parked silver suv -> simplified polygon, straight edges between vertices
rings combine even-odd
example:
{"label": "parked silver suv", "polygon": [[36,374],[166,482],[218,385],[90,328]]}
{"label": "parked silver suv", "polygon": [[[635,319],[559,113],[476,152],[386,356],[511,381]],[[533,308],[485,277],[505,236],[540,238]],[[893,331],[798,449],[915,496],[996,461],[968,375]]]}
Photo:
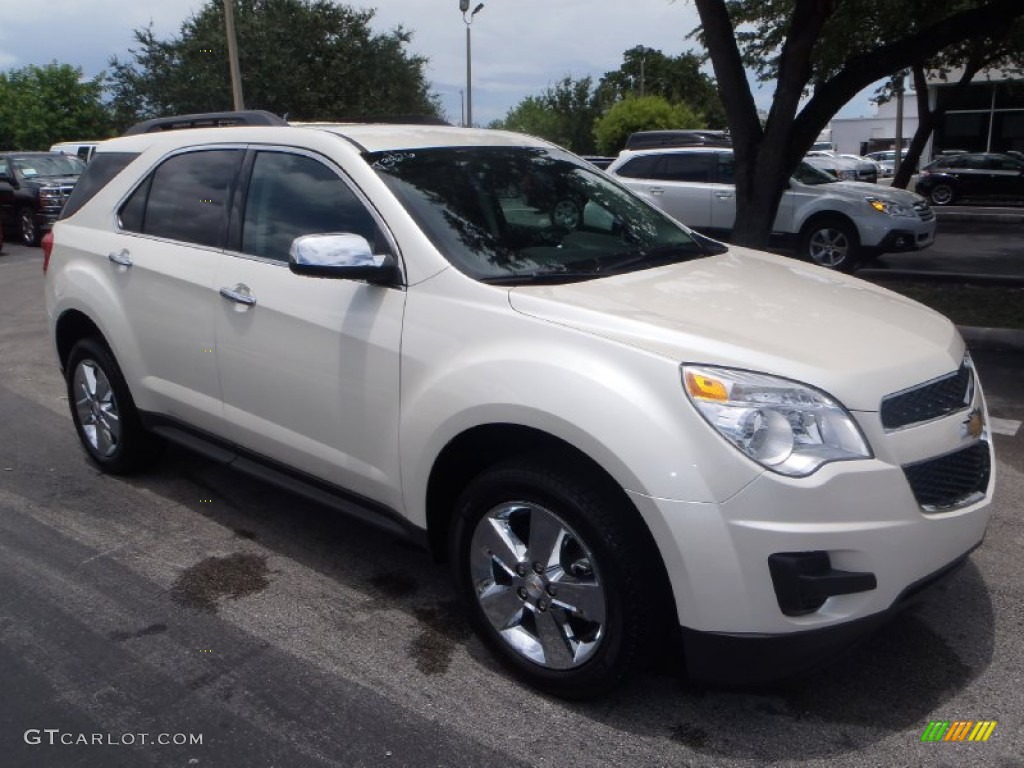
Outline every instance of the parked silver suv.
{"label": "parked silver suv", "polygon": [[[799,255],[825,267],[851,272],[865,259],[884,252],[912,251],[929,247],[933,243],[936,229],[935,215],[923,197],[903,190],[859,182],[841,182],[804,162],[799,165],[782,197],[774,225],[774,234],[796,245]],[[713,235],[728,236],[736,215],[734,158],[731,148],[681,147],[622,152],[607,170],[636,192],[688,226]]]}

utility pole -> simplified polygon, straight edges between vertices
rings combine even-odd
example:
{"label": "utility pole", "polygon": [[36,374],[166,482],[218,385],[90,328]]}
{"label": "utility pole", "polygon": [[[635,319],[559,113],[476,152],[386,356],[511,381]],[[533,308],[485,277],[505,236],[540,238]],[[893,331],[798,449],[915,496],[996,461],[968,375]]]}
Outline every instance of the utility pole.
{"label": "utility pole", "polygon": [[233,0],[223,0],[230,71],[231,77],[234,110],[239,111],[244,110],[244,106],[237,46],[233,14]]}

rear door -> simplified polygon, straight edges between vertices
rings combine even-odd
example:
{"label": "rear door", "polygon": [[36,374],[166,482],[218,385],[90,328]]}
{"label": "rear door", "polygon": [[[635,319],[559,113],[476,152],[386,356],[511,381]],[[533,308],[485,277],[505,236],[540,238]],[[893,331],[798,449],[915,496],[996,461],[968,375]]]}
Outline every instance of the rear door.
{"label": "rear door", "polygon": [[110,285],[120,294],[116,304],[123,306],[125,323],[136,348],[119,350],[119,359],[139,374],[135,386],[140,407],[167,415],[213,433],[222,431],[222,410],[213,335],[213,314],[217,295],[214,286],[226,231],[227,211],[244,155],[244,147],[182,151],[168,157],[134,189],[118,211],[118,230],[96,233],[98,240],[88,247],[102,259],[100,267],[108,272]]}
{"label": "rear door", "polygon": [[615,172],[629,187],[667,213],[691,227],[703,229],[712,227],[711,180],[713,156],[708,152],[661,152],[637,156],[628,161]]}

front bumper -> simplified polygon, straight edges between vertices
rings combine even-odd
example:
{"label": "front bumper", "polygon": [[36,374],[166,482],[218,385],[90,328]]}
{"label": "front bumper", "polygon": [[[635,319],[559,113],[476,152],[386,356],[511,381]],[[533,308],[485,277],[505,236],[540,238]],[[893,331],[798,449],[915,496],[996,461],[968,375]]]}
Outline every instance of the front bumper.
{"label": "front bumper", "polygon": [[[791,478],[765,471],[732,497],[718,503],[696,503],[653,498],[635,493],[630,495],[656,535],[672,585],[679,625],[694,647],[686,651],[690,672],[701,678],[765,681],[818,662],[877,626],[925,586],[963,561],[985,536],[996,472],[981,389],[977,390],[969,407],[947,416],[901,429],[886,429],[878,412],[858,412],[854,414],[874,452],[874,458],[826,465],[807,478]],[[931,505],[928,491],[954,487],[962,480],[947,461],[960,455],[965,458],[967,484],[956,503]],[[762,660],[743,661],[749,647]],[[931,470],[922,483],[917,468],[924,466]],[[806,664],[784,664],[787,657]],[[988,461],[976,462],[980,452]]]}
{"label": "front bumper", "polygon": [[836,625],[782,635],[703,632],[686,628],[681,629],[686,671],[691,679],[730,685],[753,685],[769,683],[817,669],[865,639],[894,616],[913,605],[921,595],[946,579],[965,565],[969,556],[969,551],[944,567],[905,588],[889,608],[878,613]]}

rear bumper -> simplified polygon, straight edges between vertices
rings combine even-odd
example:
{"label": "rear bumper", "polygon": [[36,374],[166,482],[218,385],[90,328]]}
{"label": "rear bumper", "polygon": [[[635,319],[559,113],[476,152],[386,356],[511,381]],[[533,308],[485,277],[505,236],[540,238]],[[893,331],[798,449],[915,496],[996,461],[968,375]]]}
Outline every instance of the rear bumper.
{"label": "rear bumper", "polygon": [[924,592],[945,580],[967,563],[971,551],[981,545],[980,540],[970,550],[942,568],[908,586],[888,609],[866,617],[831,626],[784,634],[705,632],[682,627],[681,631],[687,674],[691,679],[726,685],[753,685],[769,683],[811,671],[826,665],[851,647],[862,641],[900,612],[913,605]]}

